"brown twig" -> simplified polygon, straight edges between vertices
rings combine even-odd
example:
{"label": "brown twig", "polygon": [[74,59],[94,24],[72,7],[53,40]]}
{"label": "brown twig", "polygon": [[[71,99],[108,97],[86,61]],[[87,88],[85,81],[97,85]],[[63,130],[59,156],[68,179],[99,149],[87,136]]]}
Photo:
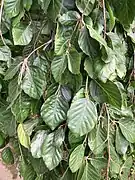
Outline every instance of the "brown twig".
{"label": "brown twig", "polygon": [[106,11],[105,4],[105,0],[102,0],[103,13],[104,19],[104,40],[106,37]]}

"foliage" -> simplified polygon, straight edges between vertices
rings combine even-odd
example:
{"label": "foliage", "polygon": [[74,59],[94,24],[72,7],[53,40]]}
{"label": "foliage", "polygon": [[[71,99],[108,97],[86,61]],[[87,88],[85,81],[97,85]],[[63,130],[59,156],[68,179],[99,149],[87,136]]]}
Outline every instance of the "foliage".
{"label": "foliage", "polygon": [[[10,141],[14,155],[13,159],[18,157],[19,163],[19,171],[24,180],[70,180],[96,180],[111,179],[126,180],[135,178],[135,113],[135,38],[135,0],[129,0],[36,0],[1,0],[0,23],[0,34],[1,38],[0,43],[0,130],[3,138]],[[10,157],[6,154],[5,158],[8,162]]]}

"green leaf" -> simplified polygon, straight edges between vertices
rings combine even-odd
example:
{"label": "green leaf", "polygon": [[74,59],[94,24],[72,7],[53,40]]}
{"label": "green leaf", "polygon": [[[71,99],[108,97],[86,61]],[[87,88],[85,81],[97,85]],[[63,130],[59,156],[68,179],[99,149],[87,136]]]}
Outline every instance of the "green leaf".
{"label": "green leaf", "polygon": [[32,0],[26,1],[28,0],[23,0],[23,5],[26,10],[29,11],[32,5]]}
{"label": "green leaf", "polygon": [[98,128],[95,128],[89,133],[88,138],[88,144],[90,148],[94,154],[101,154],[106,146],[106,142],[107,136],[106,138],[106,133],[105,129],[104,129],[100,127],[100,123],[97,127]]}
{"label": "green leaf", "polygon": [[93,79],[94,75],[94,68],[93,64],[92,59],[87,57],[85,60],[84,64],[84,68],[85,70],[92,79]]}
{"label": "green leaf", "polygon": [[103,94],[105,98],[104,97],[105,102],[106,102],[119,109],[121,108],[122,104],[122,96],[120,91],[117,85],[114,83],[110,81],[107,81],[107,83],[104,83],[96,81],[97,84],[101,90],[101,91]]}
{"label": "green leaf", "polygon": [[70,131],[69,130],[68,139],[69,143],[72,149],[73,148],[74,148],[78,145],[83,143],[84,137],[85,136],[81,136],[81,137],[77,135],[79,134],[75,134]]}
{"label": "green leaf", "polygon": [[3,46],[1,47],[0,48],[0,61],[2,61],[9,62],[11,58],[11,51],[9,47],[7,46]]}
{"label": "green leaf", "polygon": [[38,0],[38,2],[41,7],[44,11],[46,14],[47,12],[47,10],[51,1],[52,0]]}
{"label": "green leaf", "polygon": [[92,1],[88,0],[76,0],[76,5],[79,10],[82,14],[87,16],[92,12],[95,2],[95,0],[90,0]]}
{"label": "green leaf", "polygon": [[95,167],[92,166],[91,163],[86,162],[85,168],[82,176],[81,180],[99,180],[100,178],[100,176],[98,172],[95,168]]}
{"label": "green leaf", "polygon": [[41,148],[45,139],[47,136],[47,131],[42,130],[37,132],[32,140],[31,145],[31,151],[32,155],[34,158],[38,158],[42,157]]}
{"label": "green leaf", "polygon": [[22,94],[20,95],[19,95],[17,99],[15,101],[12,107],[11,108],[12,112],[14,115],[17,122],[21,123],[28,117],[30,113],[30,109],[31,101],[28,96],[26,96]]}
{"label": "green leaf", "polygon": [[114,1],[109,0],[109,1],[113,8],[114,14],[125,27],[128,27],[132,22],[134,20],[135,14],[134,7],[135,9],[135,1],[133,0],[118,0],[120,1],[112,0]]}
{"label": "green leaf", "polygon": [[116,132],[116,137],[115,142],[116,150],[121,156],[121,154],[124,155],[127,151],[129,144],[128,142],[121,133],[120,129],[117,127]]}
{"label": "green leaf", "polygon": [[47,14],[49,18],[50,18],[55,22],[60,12],[62,4],[62,0],[51,0],[51,1],[48,8],[47,12],[49,12]]}
{"label": "green leaf", "polygon": [[17,16],[22,9],[21,2],[21,0],[12,0],[8,1],[10,0],[5,0],[4,3],[4,5],[5,11],[9,18],[11,18]]}
{"label": "green leaf", "polygon": [[78,41],[80,47],[84,53],[92,58],[93,58],[98,55],[98,49],[100,48],[98,43],[92,38],[90,36],[88,31],[86,27],[84,25],[80,31]]}
{"label": "green leaf", "polygon": [[36,127],[39,121],[39,119],[37,118],[33,119],[32,119],[24,122],[23,125],[25,132],[29,135],[27,136],[31,136],[34,128]]}
{"label": "green leaf", "polygon": [[1,108],[0,109],[0,130],[5,134],[11,137],[12,135],[13,137],[16,133],[16,122],[14,118],[13,114],[12,114],[10,109],[6,109],[9,107],[5,106]]}
{"label": "green leaf", "polygon": [[64,140],[64,133],[62,128],[59,129],[51,133],[46,137],[42,146],[42,151],[41,151],[43,159],[48,169],[51,170],[55,168],[59,164],[62,159],[62,151],[61,147]]}
{"label": "green leaf", "polygon": [[59,22],[64,25],[69,25],[67,26],[71,25],[74,25],[80,18],[80,14],[78,12],[74,11],[69,11],[67,12],[61,16],[60,15]]}
{"label": "green leaf", "polygon": [[107,168],[107,159],[102,157],[94,157],[92,160],[92,157],[90,161],[93,166],[101,172],[102,170]]}
{"label": "green leaf", "polygon": [[[13,78],[19,70],[19,69],[21,65],[20,58],[19,60],[17,59],[16,61],[11,64],[11,65],[7,70],[5,74],[4,80],[9,80]],[[22,59],[21,58],[21,60],[22,60]]]}
{"label": "green leaf", "polygon": [[79,74],[80,72],[81,57],[81,56],[75,49],[71,49],[69,50],[71,51],[67,52],[68,66],[69,71],[74,74]]}
{"label": "green leaf", "polygon": [[29,44],[32,39],[33,34],[32,31],[30,23],[27,27],[27,25],[19,24],[17,24],[16,26],[12,28],[12,33],[13,37],[14,45],[25,45]]}
{"label": "green leaf", "polygon": [[30,138],[26,132],[25,132],[23,124],[19,124],[17,130],[19,140],[21,144],[22,145],[26,148],[29,148],[30,146]]}
{"label": "green leaf", "polygon": [[68,102],[60,95],[52,95],[52,96],[48,98],[42,106],[41,111],[41,115],[45,123],[53,130],[65,120],[66,120],[66,114],[69,107]]}
{"label": "green leaf", "polygon": [[81,136],[88,133],[89,132],[94,128],[97,121],[97,112],[95,104],[93,102],[86,98],[82,98],[77,100],[73,102],[72,102],[71,106],[68,112],[68,126],[71,131],[76,134],[79,134]]}
{"label": "green leaf", "polygon": [[127,140],[132,143],[135,143],[135,121],[131,119],[129,119],[121,118],[119,121],[119,125],[122,132],[122,133]]}
{"label": "green leaf", "polygon": [[[130,174],[130,170],[132,166],[133,162],[132,156],[131,156],[129,157],[128,157],[124,163],[121,168],[120,177],[121,180],[127,180],[129,178]],[[122,173],[121,174],[121,172],[122,172]]]}
{"label": "green leaf", "polygon": [[53,60],[51,66],[52,73],[54,77],[54,79],[57,81],[55,82],[60,82],[61,81],[61,77],[65,70],[67,65],[67,57],[64,53],[62,56],[56,56]]}
{"label": "green leaf", "polygon": [[30,67],[29,69],[28,67],[25,73],[25,76],[24,76],[22,84],[22,88],[26,94],[27,94],[31,97],[35,99],[40,99],[41,95],[42,96],[46,86],[46,78],[45,74],[42,70],[37,67]]}
{"label": "green leaf", "polygon": [[72,172],[74,173],[75,172],[81,167],[84,156],[84,153],[85,149],[83,144],[82,144],[78,146],[73,150],[73,151],[70,156],[69,161],[69,166]]}

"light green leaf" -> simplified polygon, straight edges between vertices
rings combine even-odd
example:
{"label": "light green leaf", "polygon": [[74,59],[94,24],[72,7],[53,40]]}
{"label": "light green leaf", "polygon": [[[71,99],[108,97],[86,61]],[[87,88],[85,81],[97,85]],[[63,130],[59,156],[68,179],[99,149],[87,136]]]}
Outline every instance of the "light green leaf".
{"label": "light green leaf", "polygon": [[4,3],[4,5],[5,11],[9,18],[11,18],[17,16],[22,9],[21,2],[21,0],[5,0]]}
{"label": "light green leaf", "polygon": [[17,130],[19,140],[21,144],[22,145],[26,148],[29,148],[30,146],[30,138],[26,132],[25,132],[23,124],[19,124]]}
{"label": "light green leaf", "polygon": [[46,137],[42,146],[42,150],[41,151],[43,159],[45,163],[49,170],[51,170],[55,168],[59,164],[62,159],[62,151],[61,147],[64,140],[64,133],[62,128],[59,129],[51,133]]}
{"label": "light green leaf", "polygon": [[113,8],[114,14],[125,27],[127,27],[131,24],[134,19],[135,15],[135,10],[134,12],[135,6],[135,1],[133,0],[118,0],[120,1],[114,0],[109,0],[109,1]]}
{"label": "light green leaf", "polygon": [[23,125],[25,132],[29,135],[27,136],[31,136],[34,128],[36,127],[39,121],[39,119],[37,118],[33,119],[32,119],[24,122]]}
{"label": "light green leaf", "polygon": [[66,25],[74,25],[80,18],[80,14],[78,12],[74,11],[69,11],[67,12],[61,16],[60,15],[59,21],[61,24]]}
{"label": "light green leaf", "polygon": [[[130,174],[130,170],[132,166],[133,162],[132,156],[131,156],[129,157],[128,157],[124,163],[121,168],[120,177],[121,180],[127,180],[128,179]],[[122,172],[122,173],[121,174],[121,172]]]}
{"label": "light green leaf", "polygon": [[26,94],[27,94],[31,97],[35,99],[40,99],[41,95],[42,96],[46,86],[46,78],[45,74],[40,68],[36,67],[30,67],[29,69],[28,67],[25,73],[25,76],[24,76],[22,84],[22,88]]}
{"label": "light green leaf", "polygon": [[106,133],[105,129],[101,128],[99,123],[96,129],[95,127],[89,134],[88,137],[88,144],[90,148],[94,154],[101,154],[106,146],[106,142],[107,136],[106,138]]}
{"label": "light green leaf", "polygon": [[60,82],[61,81],[61,77],[66,68],[67,64],[67,57],[64,53],[62,56],[56,56],[53,60],[51,66],[52,73],[54,77],[54,79],[57,81],[55,82]]}
{"label": "light green leaf", "polygon": [[68,102],[60,95],[53,95],[49,97],[42,106],[41,111],[41,115],[45,123],[53,130],[65,120],[66,120],[66,114],[69,107]]}
{"label": "light green leaf", "polygon": [[72,50],[71,48],[69,52],[67,52],[68,66],[69,71],[73,73],[74,74],[79,74],[80,72],[81,57],[81,53],[80,55],[76,50],[72,48]]}
{"label": "light green leaf", "polygon": [[95,167],[91,165],[91,163],[86,162],[85,168],[82,176],[81,180],[99,180],[100,178],[99,172],[95,169]]}
{"label": "light green leaf", "polygon": [[92,160],[92,157],[90,161],[93,166],[101,172],[102,170],[107,168],[107,159],[102,157],[94,157]]}
{"label": "light green leaf", "polygon": [[29,11],[32,5],[32,0],[23,0],[23,5],[26,10]]}
{"label": "light green leaf", "polygon": [[33,157],[36,158],[41,158],[42,157],[41,148],[45,139],[47,136],[47,131],[42,130],[37,132],[32,140],[31,145],[31,152]]}
{"label": "light green leaf", "polygon": [[32,39],[33,34],[32,31],[31,27],[29,24],[28,26],[21,24],[17,24],[16,26],[12,28],[12,33],[13,37],[14,45],[25,45],[29,44]]}
{"label": "light green leaf", "polygon": [[127,140],[132,143],[135,143],[135,121],[131,119],[127,119],[123,118],[119,120],[119,125],[122,132],[122,133]]}
{"label": "light green leaf", "polygon": [[92,59],[87,57],[85,60],[84,64],[84,68],[85,70],[92,79],[94,76],[94,68]]}
{"label": "light green leaf", "polygon": [[11,57],[11,51],[9,47],[7,46],[4,46],[0,47],[0,61],[5,61],[6,62],[10,61]]}
{"label": "light green leaf", "polygon": [[68,126],[70,130],[74,133],[79,135],[82,136],[85,134],[86,134],[91,131],[94,127],[97,121],[97,112],[95,104],[93,102],[86,98],[82,98],[77,100],[73,102],[72,102],[71,106],[68,112]]}
{"label": "light green leaf", "polygon": [[121,156],[121,154],[124,155],[127,151],[129,144],[128,142],[121,133],[120,129],[117,127],[116,131],[116,135],[115,144],[116,150]]}
{"label": "light green leaf", "polygon": [[78,41],[78,43],[80,47],[84,53],[92,58],[95,58],[93,57],[97,56],[99,48],[100,48],[98,43],[92,38],[90,36],[88,31],[86,27],[84,25],[80,31]]}
{"label": "light green leaf", "polygon": [[14,102],[13,106],[11,108],[12,112],[14,115],[17,122],[21,123],[28,117],[30,113],[31,101],[28,96],[26,96],[22,94],[18,96],[18,97]]}
{"label": "light green leaf", "polygon": [[81,167],[84,156],[85,149],[83,144],[82,144],[78,146],[73,150],[73,151],[70,156],[69,161],[69,166],[72,172],[74,173],[75,172]]}
{"label": "light green leaf", "polygon": [[80,12],[87,16],[92,12],[95,2],[95,0],[76,0],[76,5]]}
{"label": "light green leaf", "polygon": [[10,137],[15,135],[16,133],[16,122],[14,118],[13,114],[12,114],[10,109],[6,109],[9,107],[5,106],[1,108],[0,109],[0,130],[6,135],[10,136]]}

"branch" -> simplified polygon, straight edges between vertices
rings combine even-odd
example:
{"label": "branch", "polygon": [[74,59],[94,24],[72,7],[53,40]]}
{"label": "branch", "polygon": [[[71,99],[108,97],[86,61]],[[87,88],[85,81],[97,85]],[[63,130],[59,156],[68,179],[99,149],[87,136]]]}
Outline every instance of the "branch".
{"label": "branch", "polygon": [[106,11],[105,4],[105,0],[102,0],[103,13],[104,17],[104,40],[106,37]]}

